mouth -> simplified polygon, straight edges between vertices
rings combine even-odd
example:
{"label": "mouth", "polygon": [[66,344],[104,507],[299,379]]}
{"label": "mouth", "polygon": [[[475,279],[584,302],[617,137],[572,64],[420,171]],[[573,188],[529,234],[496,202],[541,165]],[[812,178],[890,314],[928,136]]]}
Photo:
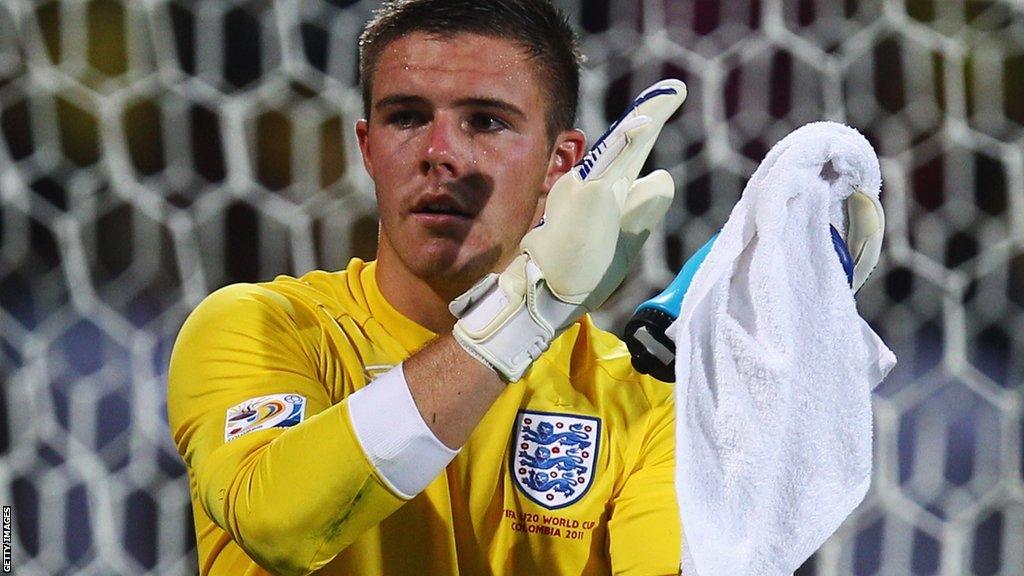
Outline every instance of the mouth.
{"label": "mouth", "polygon": [[470,207],[461,202],[453,196],[446,194],[426,195],[417,201],[410,212],[421,221],[442,223],[446,222],[467,221],[474,218],[476,214]]}

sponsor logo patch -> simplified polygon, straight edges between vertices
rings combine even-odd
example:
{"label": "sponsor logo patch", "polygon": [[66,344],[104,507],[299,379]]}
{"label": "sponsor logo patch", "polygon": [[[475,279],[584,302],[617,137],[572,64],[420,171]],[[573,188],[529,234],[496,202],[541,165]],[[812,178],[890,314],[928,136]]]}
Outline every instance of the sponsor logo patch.
{"label": "sponsor logo patch", "polygon": [[275,394],[249,399],[227,410],[225,429],[225,443],[249,432],[277,427],[285,428],[293,426],[303,421],[306,401],[303,396],[296,394]]}
{"label": "sponsor logo patch", "polygon": [[600,419],[576,415],[520,410],[516,418],[509,463],[511,474],[518,489],[533,501],[548,509],[564,508],[578,501],[592,485],[594,477],[594,465],[599,447],[600,431]]}

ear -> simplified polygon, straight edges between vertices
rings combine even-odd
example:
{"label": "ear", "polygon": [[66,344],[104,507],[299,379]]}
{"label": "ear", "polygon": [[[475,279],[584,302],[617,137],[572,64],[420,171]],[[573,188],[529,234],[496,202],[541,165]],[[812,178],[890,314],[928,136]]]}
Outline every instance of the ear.
{"label": "ear", "polygon": [[545,178],[543,192],[545,196],[558,179],[580,161],[585,153],[586,137],[584,133],[577,129],[563,131],[557,136],[550,155],[547,173]]}
{"label": "ear", "polygon": [[369,151],[368,138],[369,125],[366,119],[359,119],[355,125],[355,131],[363,162],[364,168],[372,180],[373,174],[372,159]]}

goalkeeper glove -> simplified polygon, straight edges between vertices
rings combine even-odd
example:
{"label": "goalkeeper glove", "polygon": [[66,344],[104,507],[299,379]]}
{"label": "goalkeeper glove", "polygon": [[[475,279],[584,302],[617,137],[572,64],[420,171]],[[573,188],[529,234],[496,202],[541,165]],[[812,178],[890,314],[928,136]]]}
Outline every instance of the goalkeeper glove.
{"label": "goalkeeper glove", "polygon": [[665,122],[686,98],[686,85],[677,80],[664,80],[643,91],[621,117],[598,140],[580,163],[557,180],[549,193],[541,223],[525,235],[519,246],[523,252],[500,274],[491,273],[451,303],[449,309],[458,318],[453,331],[455,338],[469,353],[498,372],[508,383],[518,380],[535,359],[547,349],[551,341],[586,312],[594,310],[607,299],[624,278],[645,240],[667,211],[674,195],[674,183],[669,173],[661,169],[639,180],[638,176]]}
{"label": "goalkeeper glove", "polygon": [[878,199],[856,189],[846,201],[846,207],[849,225],[845,241],[854,264],[851,285],[855,293],[863,285],[877,264],[879,259],[884,232],[884,212]]}

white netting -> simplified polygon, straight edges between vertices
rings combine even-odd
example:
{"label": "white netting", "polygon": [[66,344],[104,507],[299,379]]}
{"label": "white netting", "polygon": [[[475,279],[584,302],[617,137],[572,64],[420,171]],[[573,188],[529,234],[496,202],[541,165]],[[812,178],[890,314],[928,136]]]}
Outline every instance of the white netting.
{"label": "white netting", "polygon": [[[169,348],[184,317],[208,292],[227,283],[343,266],[350,256],[372,257],[376,233],[374,197],[360,164],[350,125],[361,115],[354,40],[375,1],[6,0],[0,6],[0,503],[14,505],[14,562],[17,574],[191,574],[196,569],[186,476],[168,436],[163,396]],[[632,307],[670,280],[675,269],[724,222],[747,178],[770,145],[800,124],[819,119],[842,120],[864,131],[881,155],[889,230],[882,264],[859,297],[861,310],[902,360],[876,396],[876,478],[866,502],[798,574],[1024,574],[1024,467],[1022,463],[1024,346],[1024,5],[1020,1],[757,0],[584,0],[560,3],[583,32],[590,63],[583,79],[580,125],[593,137],[639,90],[664,75],[688,82],[691,97],[658,142],[655,164],[670,167],[681,189],[662,235],[652,239],[642,271],[620,291],[599,320],[620,327]]]}

